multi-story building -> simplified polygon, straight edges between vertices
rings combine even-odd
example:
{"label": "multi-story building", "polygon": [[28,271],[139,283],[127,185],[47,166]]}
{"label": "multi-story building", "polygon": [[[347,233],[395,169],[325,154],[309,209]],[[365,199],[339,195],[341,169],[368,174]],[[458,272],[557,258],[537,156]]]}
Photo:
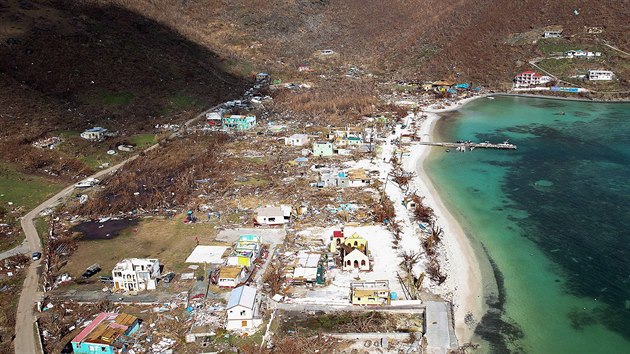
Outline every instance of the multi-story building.
{"label": "multi-story building", "polygon": [[116,264],[112,271],[114,289],[120,289],[128,291],[134,291],[153,290],[156,288],[157,282],[161,274],[159,259],[149,259],[131,258],[129,259],[125,259]]}

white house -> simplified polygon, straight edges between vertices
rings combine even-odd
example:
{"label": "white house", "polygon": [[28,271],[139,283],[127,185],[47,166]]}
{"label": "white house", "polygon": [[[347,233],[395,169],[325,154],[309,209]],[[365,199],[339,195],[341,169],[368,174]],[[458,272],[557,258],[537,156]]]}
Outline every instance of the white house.
{"label": "white house", "polygon": [[156,288],[157,280],[161,274],[159,259],[149,259],[131,258],[129,259],[125,259],[116,264],[112,271],[113,282],[115,290],[120,289],[128,291],[134,291],[153,290]]}
{"label": "white house", "polygon": [[571,50],[566,52],[565,51],[565,56],[569,58],[584,58],[601,57],[601,52],[595,52],[580,50]]}
{"label": "white house", "polygon": [[241,266],[225,266],[220,269],[217,284],[219,287],[234,288],[240,284],[245,278],[246,272],[246,268]]}
{"label": "white house", "polygon": [[107,129],[100,127],[95,127],[90,129],[86,130],[80,134],[81,137],[88,140],[93,141],[99,141],[103,139],[104,139]]}
{"label": "white house", "polygon": [[369,257],[358,249],[354,249],[343,257],[343,265],[342,269],[345,271],[351,271],[357,269],[364,271],[370,271],[370,266]]}
{"label": "white house", "polygon": [[563,30],[561,27],[553,27],[553,26],[544,30],[543,34],[542,35],[543,38],[559,38],[562,36]]}
{"label": "white house", "polygon": [[285,138],[285,143],[286,145],[295,146],[303,146],[309,143],[309,139],[308,135],[304,134],[294,134],[289,137]]}
{"label": "white house", "polygon": [[226,330],[250,330],[258,326],[262,323],[262,317],[260,309],[261,302],[259,296],[258,298],[256,288],[245,286],[241,286],[236,288],[230,293],[226,309],[226,313],[227,317],[226,322]]}
{"label": "white house", "polygon": [[588,79],[592,81],[609,81],[613,79],[614,74],[612,71],[600,70],[589,70],[588,75]]}
{"label": "white house", "polygon": [[279,207],[260,207],[255,210],[256,212],[255,223],[259,225],[279,225],[284,224],[289,222],[291,214],[291,206],[287,205],[282,205]]}

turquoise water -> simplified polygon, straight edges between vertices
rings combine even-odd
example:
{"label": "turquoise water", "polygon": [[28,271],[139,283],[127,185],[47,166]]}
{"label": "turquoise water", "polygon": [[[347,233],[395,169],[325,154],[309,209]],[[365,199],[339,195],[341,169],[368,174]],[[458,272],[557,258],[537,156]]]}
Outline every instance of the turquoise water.
{"label": "turquoise water", "polygon": [[424,166],[442,198],[471,238],[481,244],[494,266],[489,275],[497,280],[499,290],[486,295],[490,310],[477,327],[478,340],[485,340],[495,352],[554,353],[630,353],[630,104],[581,102],[515,97],[498,97],[494,100],[480,99],[465,106],[459,111],[445,116],[437,124],[434,139],[502,142],[507,139],[518,146],[518,151],[478,150],[462,153],[435,148]]}

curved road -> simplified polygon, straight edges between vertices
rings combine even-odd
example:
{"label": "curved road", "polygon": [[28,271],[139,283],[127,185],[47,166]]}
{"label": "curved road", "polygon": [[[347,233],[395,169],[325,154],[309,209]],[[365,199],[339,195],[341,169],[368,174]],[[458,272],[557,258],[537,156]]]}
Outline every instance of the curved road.
{"label": "curved road", "polygon": [[[34,305],[40,295],[38,291],[40,269],[42,261],[41,259],[30,263],[25,280],[23,284],[17,309],[15,330],[14,349],[16,354],[30,354],[41,353],[41,348],[39,344],[39,338],[35,337],[34,325],[36,318],[34,311]],[[26,237],[25,242],[20,247],[27,246],[29,252],[42,252],[42,247],[40,238],[35,227],[34,221],[42,211],[56,205],[72,193],[74,189],[74,185],[70,185],[50,198],[21,218],[21,225]],[[190,125],[203,117],[206,113],[219,107],[220,105],[208,109],[191,119],[185,122],[178,132],[175,132],[169,136],[169,140],[175,138]],[[135,155],[116,165],[89,176],[92,178],[98,178],[116,170],[128,162],[133,160],[139,156]],[[149,151],[159,146],[159,143],[151,146],[143,151]]]}

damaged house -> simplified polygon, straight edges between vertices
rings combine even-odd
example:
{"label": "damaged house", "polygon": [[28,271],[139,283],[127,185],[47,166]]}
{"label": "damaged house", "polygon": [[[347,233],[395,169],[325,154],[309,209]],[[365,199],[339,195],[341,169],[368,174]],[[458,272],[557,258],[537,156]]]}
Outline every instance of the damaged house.
{"label": "damaged house", "polygon": [[265,207],[260,207],[255,210],[256,213],[255,222],[256,225],[280,225],[288,223],[290,221],[292,208],[288,205],[281,205],[278,207],[273,207],[269,206]]}
{"label": "damaged house", "polygon": [[391,294],[389,286],[389,281],[385,280],[378,280],[374,281],[369,281],[351,282],[350,298],[353,305],[387,305],[391,304]]}

